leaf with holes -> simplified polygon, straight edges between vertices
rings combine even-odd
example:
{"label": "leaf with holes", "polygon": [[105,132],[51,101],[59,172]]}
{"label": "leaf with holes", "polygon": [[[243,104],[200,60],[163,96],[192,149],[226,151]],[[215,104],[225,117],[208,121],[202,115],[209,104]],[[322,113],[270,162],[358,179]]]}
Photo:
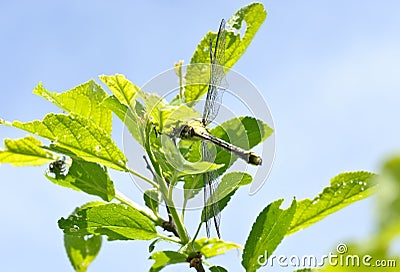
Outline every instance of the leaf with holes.
{"label": "leaf with holes", "polygon": [[[102,241],[102,237],[98,235],[89,235],[85,236],[73,235],[64,234],[64,246],[70,261],[75,270],[84,272],[95,258],[99,252],[101,247]],[[104,203],[100,202],[89,202],[80,207],[75,209],[72,215],[76,215],[77,211],[82,209],[104,205]]]}
{"label": "leaf with holes", "polygon": [[72,215],[65,219],[61,218],[58,222],[59,228],[63,230],[65,234],[81,236],[93,234],[100,235],[106,235],[109,240],[150,240],[158,237],[154,224],[149,218],[137,210],[129,206],[122,204],[105,204],[103,205],[79,209]]}
{"label": "leaf with holes", "polygon": [[[251,42],[256,33],[264,21],[267,15],[264,6],[260,3],[253,3],[238,10],[227,22],[228,29],[226,31],[226,39],[225,62],[220,65],[230,68],[239,60]],[[209,32],[201,41],[198,45],[191,59],[190,64],[187,69],[186,80],[186,87],[184,93],[187,103],[195,103],[206,93],[208,86],[210,65],[203,65],[206,63],[210,63],[210,57],[209,46],[210,40],[215,41],[217,33],[213,32]],[[242,35],[243,30],[245,30],[244,34]]]}
{"label": "leaf with holes", "polygon": [[51,181],[56,184],[66,187],[85,192],[92,195],[96,195],[100,197],[105,201],[110,201],[114,198],[115,194],[114,187],[113,183],[109,176],[106,168],[96,163],[86,161],[75,158],[74,159],[71,166],[68,170],[68,172],[65,176],[63,175],[52,177],[50,173],[46,173],[46,177]]}

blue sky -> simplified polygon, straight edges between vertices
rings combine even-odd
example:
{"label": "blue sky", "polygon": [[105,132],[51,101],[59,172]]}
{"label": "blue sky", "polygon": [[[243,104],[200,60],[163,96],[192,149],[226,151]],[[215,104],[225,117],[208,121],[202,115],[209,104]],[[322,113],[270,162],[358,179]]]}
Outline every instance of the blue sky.
{"label": "blue sky", "polygon": [[[400,19],[398,12],[400,5],[397,1],[343,1],[264,1],[268,16],[247,51],[234,68],[254,83],[262,93],[272,112],[276,131],[276,158],[269,180],[255,196],[249,196],[245,190],[241,191],[222,215],[221,230],[225,240],[244,244],[249,229],[258,214],[269,202],[284,197],[286,206],[294,195],[299,199],[316,195],[329,183],[329,179],[340,172],[358,170],[378,171],[383,160],[400,149],[400,128],[396,122],[400,112],[400,79],[398,75],[400,60]],[[250,2],[200,1],[189,4],[183,1],[148,1],[137,4],[133,1],[37,1],[1,2],[0,31],[0,74],[1,82],[0,119],[25,121],[42,118],[46,113],[58,110],[46,101],[30,93],[40,80],[51,91],[64,91],[99,75],[121,73],[140,86],[181,59],[188,62],[197,44],[208,30],[216,30],[221,18],[228,18],[237,10]],[[0,253],[3,271],[72,271],[63,248],[62,235],[55,222],[62,216],[67,216],[75,207],[93,199],[81,193],[71,191],[49,183],[43,175],[46,167],[22,168],[0,165],[0,178],[3,194],[1,207],[2,223],[0,229]],[[275,253],[284,255],[326,254],[340,242],[365,238],[374,230],[374,198],[355,204],[317,224],[285,239]],[[89,271],[129,270],[144,271],[152,264],[147,259],[147,242],[133,241],[129,242],[104,242],[100,253]],[[113,172],[112,176],[118,188],[134,199],[141,198],[139,192],[128,177]],[[240,271],[240,253],[233,251],[226,256],[215,258],[215,262],[235,271]],[[27,134],[8,127],[0,127],[0,139],[21,137]],[[114,137],[118,143],[122,142],[122,127],[115,121]],[[185,263],[180,269],[190,271]],[[175,267],[164,271],[177,271]]]}

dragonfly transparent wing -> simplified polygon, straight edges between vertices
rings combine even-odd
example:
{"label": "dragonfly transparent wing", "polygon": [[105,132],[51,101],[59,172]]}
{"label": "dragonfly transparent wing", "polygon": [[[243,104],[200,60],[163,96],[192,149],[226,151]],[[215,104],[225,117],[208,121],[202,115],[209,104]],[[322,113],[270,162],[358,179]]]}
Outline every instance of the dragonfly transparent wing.
{"label": "dragonfly transparent wing", "polygon": [[[220,224],[220,211],[219,206],[218,197],[215,193],[216,186],[218,185],[217,179],[218,175],[217,171],[211,171],[203,174],[204,190],[204,212],[206,225],[206,229],[207,237],[210,237],[210,233],[212,222],[213,220],[215,227],[216,231],[219,238],[220,238],[220,232],[219,228]],[[202,144],[202,153],[203,161],[213,161],[213,157],[207,143],[203,141]]]}
{"label": "dragonfly transparent wing", "polygon": [[227,87],[227,83],[225,78],[225,74],[223,65],[225,64],[225,22],[226,21],[222,20],[220,26],[217,36],[215,44],[215,48],[213,52],[212,40],[210,43],[210,80],[203,115],[203,125],[206,126],[213,121],[216,117],[218,113],[222,100],[222,96],[224,91]]}

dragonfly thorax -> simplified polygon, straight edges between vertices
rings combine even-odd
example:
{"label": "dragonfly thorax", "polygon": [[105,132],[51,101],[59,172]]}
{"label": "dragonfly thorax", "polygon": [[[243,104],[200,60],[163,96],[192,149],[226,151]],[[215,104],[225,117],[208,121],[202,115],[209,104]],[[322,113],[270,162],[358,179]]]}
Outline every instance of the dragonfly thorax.
{"label": "dragonfly thorax", "polygon": [[180,137],[181,139],[192,140],[199,140],[202,138],[198,136],[201,135],[205,133],[208,133],[207,129],[203,126],[202,122],[198,120],[193,120],[182,126],[180,130]]}

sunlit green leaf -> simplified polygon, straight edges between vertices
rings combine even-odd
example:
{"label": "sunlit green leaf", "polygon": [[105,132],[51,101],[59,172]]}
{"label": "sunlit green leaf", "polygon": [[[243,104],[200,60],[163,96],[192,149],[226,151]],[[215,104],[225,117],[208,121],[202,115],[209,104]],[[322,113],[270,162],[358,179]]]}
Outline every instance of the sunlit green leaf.
{"label": "sunlit green leaf", "polygon": [[[139,144],[143,145],[143,139],[144,135],[141,128],[141,124],[132,112],[131,108],[122,103],[114,96],[109,96],[103,101],[103,105],[115,113],[118,118],[123,122],[128,129],[132,136],[137,140]],[[135,102],[135,109],[137,116],[142,116],[144,111],[143,106],[139,102]]]}
{"label": "sunlit green leaf", "polygon": [[107,133],[99,127],[95,126],[95,124],[79,116],[49,113],[42,121],[38,120],[23,123],[15,120],[12,124],[13,126],[53,141],[53,145],[67,149],[74,153],[78,156],[88,161],[97,162],[118,170],[125,170],[126,158],[122,152],[116,145]]}
{"label": "sunlit green leaf", "polygon": [[122,204],[106,204],[99,206],[79,209],[75,215],[71,215],[67,219],[61,218],[58,222],[59,227],[63,230],[65,234],[82,236],[91,234],[102,235],[106,235],[109,240],[150,240],[157,237],[157,233],[153,222],[147,217],[137,210],[129,206]]}
{"label": "sunlit green leaf", "polygon": [[[229,142],[239,147],[246,149],[250,149],[267,139],[274,131],[266,124],[261,121],[251,117],[239,117],[231,119],[216,127],[210,130],[211,134],[227,142]],[[221,174],[225,172],[237,159],[237,157],[224,149],[217,147],[214,163],[219,164],[223,164],[225,165],[218,169],[218,173]],[[195,196],[203,186],[203,181],[202,177],[190,176],[185,176],[185,199],[189,199]],[[201,150],[200,152],[201,145],[197,142],[190,144],[186,141],[179,141],[180,149],[186,152],[185,157],[190,161],[196,161],[201,160]]]}
{"label": "sunlit green leaf", "polygon": [[[246,150],[249,150],[266,140],[273,133],[273,129],[263,122],[252,117],[245,116],[247,117],[240,117],[231,119],[216,127],[210,130],[211,134],[223,140]],[[237,157],[224,149],[218,147],[216,156],[215,163],[220,164],[225,164],[225,166],[218,170],[219,174],[225,172],[237,159]]]}
{"label": "sunlit green leaf", "polygon": [[88,267],[95,258],[99,252],[101,247],[102,240],[102,236],[92,235],[87,237],[81,236],[64,235],[64,245],[69,259],[76,272],[82,272],[87,271]]}
{"label": "sunlit green leaf", "polygon": [[206,238],[200,238],[195,241],[194,244],[196,251],[200,251],[202,255],[206,258],[210,258],[219,255],[223,254],[227,251],[233,249],[242,249],[242,246],[238,244],[232,242],[228,242],[215,238],[210,239]]}
{"label": "sunlit green leaf", "polygon": [[162,148],[164,152],[167,161],[176,171],[178,176],[197,174],[206,172],[216,170],[224,166],[220,164],[216,164],[205,161],[194,162],[194,163],[185,160],[174,143],[171,138],[165,135],[162,135]]}
{"label": "sunlit green leaf", "polygon": [[160,109],[161,118],[160,121],[161,122],[160,131],[165,134],[170,134],[172,133],[181,126],[189,121],[200,117],[200,113],[193,108],[186,106],[188,105],[184,105],[172,106],[170,105]]}
{"label": "sunlit green leaf", "polygon": [[[226,67],[230,68],[238,61],[248,47],[254,36],[266,18],[266,12],[263,5],[260,3],[253,3],[240,9],[227,21],[226,39],[225,62],[220,64]],[[189,65],[187,71],[186,79],[188,84],[184,92],[187,103],[196,102],[206,93],[208,87],[209,65]],[[201,41],[198,45],[191,59],[190,64],[210,63],[209,46],[210,40],[215,41],[217,33],[217,24],[214,32],[209,32]],[[245,30],[243,36],[241,36],[243,32]]]}
{"label": "sunlit green leaf", "polygon": [[[102,237],[97,235],[90,235],[84,236],[72,235],[64,234],[64,246],[66,250],[67,254],[72,266],[74,267],[75,271],[86,271],[91,262],[95,259],[100,250],[102,242]],[[81,209],[102,205],[105,203],[99,202],[90,202],[75,210],[71,215],[76,215],[76,212]]]}
{"label": "sunlit green leaf", "polygon": [[68,172],[64,177],[64,175],[53,177],[50,172],[45,174],[47,178],[54,183],[59,185],[77,190],[80,190],[92,195],[96,195],[100,197],[106,201],[111,201],[114,197],[115,193],[113,183],[108,174],[106,168],[99,165],[100,164],[84,161],[85,160],[74,159],[71,166],[68,170]]}
{"label": "sunlit green leaf", "polygon": [[349,172],[340,174],[332,179],[329,186],[325,188],[318,196],[313,199],[306,199],[298,201],[296,213],[289,230],[288,235],[307,227],[322,219],[328,215],[345,207],[354,202],[358,201],[367,197],[374,193],[377,188],[373,179],[375,175],[368,172],[360,171],[358,172]]}
{"label": "sunlit green leaf", "polygon": [[124,75],[120,74],[110,76],[104,75],[99,76],[100,80],[109,87],[112,92],[121,104],[134,108],[133,102],[135,103],[134,99],[137,95],[140,90],[140,88],[127,79],[126,79]]}
{"label": "sunlit green leaf", "polygon": [[166,266],[171,264],[182,263],[186,262],[187,255],[178,252],[172,251],[159,251],[161,252],[156,252],[151,255],[150,259],[154,260],[155,262],[150,269],[149,272],[157,272],[161,270]]}
{"label": "sunlit green leaf", "polygon": [[158,212],[160,200],[161,197],[159,191],[156,189],[145,190],[143,197],[144,197],[145,205],[149,208],[155,213],[153,214],[157,214]]}
{"label": "sunlit green leaf", "polygon": [[102,102],[107,96],[106,92],[101,88],[102,87],[91,80],[63,93],[50,92],[44,88],[41,82],[34,89],[33,93],[43,97],[63,110],[69,112],[79,115],[95,123],[99,127],[103,129],[106,133],[111,134],[112,125],[111,122],[111,112],[106,108],[101,105]]}
{"label": "sunlit green leaf", "polygon": [[[261,266],[260,259],[263,260],[272,254],[287,233],[296,210],[296,201],[294,200],[289,208],[285,210],[279,208],[284,199],[280,199],[267,206],[258,216],[253,226],[245,244],[245,246],[242,257],[242,264],[247,272],[252,272],[257,270]],[[259,257],[263,255],[263,259]],[[267,252],[268,256],[265,256]]]}
{"label": "sunlit green leaf", "polygon": [[24,138],[16,139],[4,139],[5,150],[0,150],[0,163],[7,163],[11,164],[15,166],[37,166],[45,164],[56,159],[53,153],[46,150],[41,147],[42,145],[41,141],[29,135]]}

